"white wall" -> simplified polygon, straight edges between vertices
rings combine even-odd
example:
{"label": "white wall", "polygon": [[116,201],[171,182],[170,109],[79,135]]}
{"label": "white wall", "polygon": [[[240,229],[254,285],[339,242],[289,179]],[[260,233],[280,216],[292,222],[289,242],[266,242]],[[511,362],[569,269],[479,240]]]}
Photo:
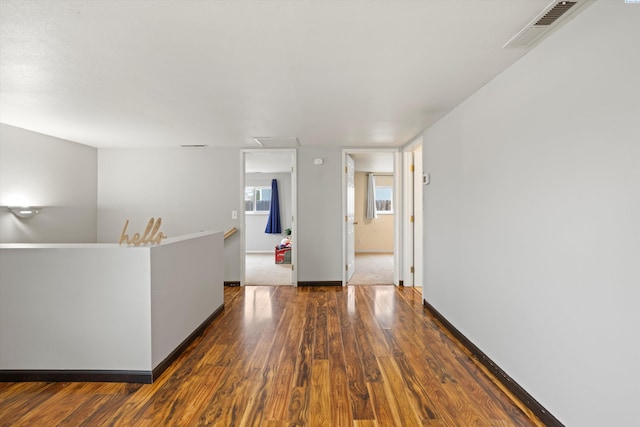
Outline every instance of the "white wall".
{"label": "white wall", "polygon": [[[225,231],[233,227],[241,228],[237,220],[232,219],[230,212],[239,210],[242,195],[240,185],[240,154],[238,149],[218,149],[168,148],[164,149],[98,149],[98,242],[118,242],[125,220],[130,219],[129,231],[143,231],[150,217],[161,217],[163,222],[161,229],[167,236],[177,236],[202,231]],[[224,280],[240,280],[240,242],[241,234],[237,233],[224,242],[225,272]]]}
{"label": "white wall", "polygon": [[83,145],[3,124],[0,124],[0,206],[27,205],[46,207],[37,216],[22,220],[18,219],[4,207],[0,208],[0,242],[5,243],[54,242],[83,243],[96,241],[96,212],[97,190],[96,174],[97,160],[96,149]]}
{"label": "white wall", "polygon": [[[286,228],[291,227],[291,173],[248,173],[245,177],[245,186],[262,186],[271,187],[271,183],[272,179],[278,179],[278,192],[279,196],[281,224],[283,233]],[[247,252],[268,252],[273,253],[275,247],[284,238],[284,234],[265,234],[265,230],[268,219],[268,212],[259,214],[249,214],[245,215],[246,231],[246,246],[245,248]]]}
{"label": "white wall", "polygon": [[2,305],[0,312],[0,370],[99,370],[150,371],[152,355],[151,344],[151,303],[150,248],[127,248],[114,245],[48,245],[6,245],[0,248],[0,293]]}
{"label": "white wall", "polygon": [[142,247],[129,247],[112,244],[0,244],[0,294],[3,305],[0,311],[0,370],[85,370],[152,371],[213,313],[224,305],[222,249],[223,233],[195,233],[165,240],[162,244]]}
{"label": "white wall", "polygon": [[[294,241],[298,246],[298,281],[341,281],[343,264],[342,259],[342,227],[343,223],[342,210],[342,151],[341,147],[305,148],[299,149],[297,162],[298,174],[298,236]],[[321,157],[324,161],[324,165],[314,165],[313,160]]]}
{"label": "white wall", "polygon": [[[237,220],[231,220],[231,210],[240,210],[243,191],[240,185],[241,154],[239,149],[98,149],[98,242],[114,242],[118,240],[125,220],[130,219],[129,231],[143,230],[149,217],[163,217],[163,233],[173,236],[204,230],[218,231],[236,227],[243,231]],[[341,280],[341,149],[337,147],[323,148],[303,148],[298,149],[298,235],[295,241],[298,246],[298,281]],[[225,281],[240,280],[241,234],[236,234],[225,241]],[[313,158],[323,158],[326,162],[319,167],[313,164]]]}
{"label": "white wall", "polygon": [[213,313],[224,306],[223,263],[223,233],[207,234],[187,235],[172,242],[167,238],[167,243],[150,247],[151,265],[151,332],[152,356],[151,365],[154,369],[163,361],[192,333]]}
{"label": "white wall", "polygon": [[638,424],[636,406],[640,399],[640,344],[637,339],[640,322],[640,173],[640,6],[618,1],[598,1],[423,134],[425,170],[431,174],[431,184],[425,188],[426,264],[425,298],[564,424],[572,426],[626,426]]}

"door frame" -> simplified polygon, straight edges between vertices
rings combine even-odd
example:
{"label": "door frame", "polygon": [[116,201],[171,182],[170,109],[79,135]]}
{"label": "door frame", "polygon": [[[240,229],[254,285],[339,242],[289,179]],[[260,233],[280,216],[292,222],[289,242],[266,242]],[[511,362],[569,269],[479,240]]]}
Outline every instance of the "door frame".
{"label": "door frame", "polygon": [[241,239],[240,285],[244,287],[246,280],[246,264],[245,259],[246,251],[245,218],[244,203],[246,154],[249,153],[290,153],[292,161],[291,174],[291,213],[292,217],[291,226],[291,235],[292,247],[291,252],[292,282],[292,286],[298,287],[297,268],[297,205],[297,149],[287,149],[289,148],[277,149],[263,148],[261,149],[242,149],[240,155],[240,190],[239,188],[240,199],[238,217],[241,230]]}
{"label": "door frame", "polygon": [[[405,286],[423,286],[424,269],[423,238],[422,234],[423,226],[422,199],[423,189],[422,179],[423,173],[423,166],[422,157],[416,160],[415,155],[422,156],[423,136],[419,136],[402,148],[404,192],[403,215],[403,250],[402,273]],[[409,219],[414,215],[414,223]],[[415,273],[410,272],[412,266]],[[414,171],[410,169],[414,164]]]}
{"label": "door frame", "polygon": [[348,154],[369,153],[391,153],[394,157],[394,203],[393,201],[395,215],[394,216],[394,285],[398,286],[401,279],[402,241],[402,211],[403,203],[402,180],[402,161],[401,150],[397,148],[346,148],[342,150],[342,166],[341,170],[342,192],[342,261],[341,269],[342,273],[342,284],[344,287],[347,283],[347,272],[344,266],[348,263],[347,244],[347,225],[344,219],[347,215],[347,200],[346,157]]}

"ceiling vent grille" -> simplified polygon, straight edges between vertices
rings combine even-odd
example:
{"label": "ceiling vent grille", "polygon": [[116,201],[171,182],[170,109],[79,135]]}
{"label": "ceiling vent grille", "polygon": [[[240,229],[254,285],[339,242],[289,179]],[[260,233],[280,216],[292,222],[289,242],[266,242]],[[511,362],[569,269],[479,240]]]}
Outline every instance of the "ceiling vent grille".
{"label": "ceiling vent grille", "polygon": [[505,44],[504,48],[531,48],[543,39],[565,23],[587,6],[593,2],[593,0],[577,0],[575,1],[555,1],[549,5],[528,24],[510,40]]}
{"label": "ceiling vent grille", "polygon": [[561,1],[553,6],[551,10],[548,12],[533,25],[537,26],[547,26],[553,24],[557,20],[577,3],[574,1]]}

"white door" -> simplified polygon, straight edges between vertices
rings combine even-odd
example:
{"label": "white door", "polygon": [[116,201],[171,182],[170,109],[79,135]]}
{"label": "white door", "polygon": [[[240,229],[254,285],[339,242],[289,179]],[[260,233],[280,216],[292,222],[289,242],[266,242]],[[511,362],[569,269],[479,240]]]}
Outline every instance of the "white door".
{"label": "white door", "polygon": [[402,272],[403,282],[405,286],[414,286],[414,224],[413,220],[414,214],[414,151],[404,151],[404,172],[403,176],[404,184],[404,191],[403,195],[404,207],[403,205],[404,212],[403,223],[404,231],[403,254],[403,263]]}
{"label": "white door", "polygon": [[403,246],[404,253],[402,270],[405,286],[414,286],[423,287],[424,265],[423,234],[423,197],[424,185],[422,181],[423,173],[422,148],[422,137],[404,151],[404,202],[403,235],[404,239]]}
{"label": "white door", "polygon": [[423,174],[422,145],[420,144],[413,150],[414,170],[414,184],[413,188],[414,194],[414,203],[413,207],[414,221],[413,242],[414,246],[413,251],[413,263],[414,269],[413,282],[413,286],[421,287],[424,285],[423,280],[424,275],[423,264],[424,257],[423,244],[423,193],[424,185],[422,181]]}
{"label": "white door", "polygon": [[346,265],[346,282],[350,281],[353,275],[355,268],[355,200],[355,166],[353,158],[348,153],[346,156],[346,183],[347,209],[345,221],[346,221],[346,236],[347,234],[346,251],[347,256]]}

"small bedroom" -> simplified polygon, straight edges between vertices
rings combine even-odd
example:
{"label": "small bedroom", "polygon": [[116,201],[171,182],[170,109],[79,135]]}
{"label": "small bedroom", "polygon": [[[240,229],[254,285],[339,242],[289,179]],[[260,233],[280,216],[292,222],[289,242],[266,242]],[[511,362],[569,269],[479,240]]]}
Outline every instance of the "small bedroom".
{"label": "small bedroom", "polygon": [[292,209],[291,155],[287,153],[257,153],[251,152],[245,154],[245,184],[244,193],[245,224],[244,228],[245,248],[245,285],[292,285],[291,255],[292,243],[291,227]]}

